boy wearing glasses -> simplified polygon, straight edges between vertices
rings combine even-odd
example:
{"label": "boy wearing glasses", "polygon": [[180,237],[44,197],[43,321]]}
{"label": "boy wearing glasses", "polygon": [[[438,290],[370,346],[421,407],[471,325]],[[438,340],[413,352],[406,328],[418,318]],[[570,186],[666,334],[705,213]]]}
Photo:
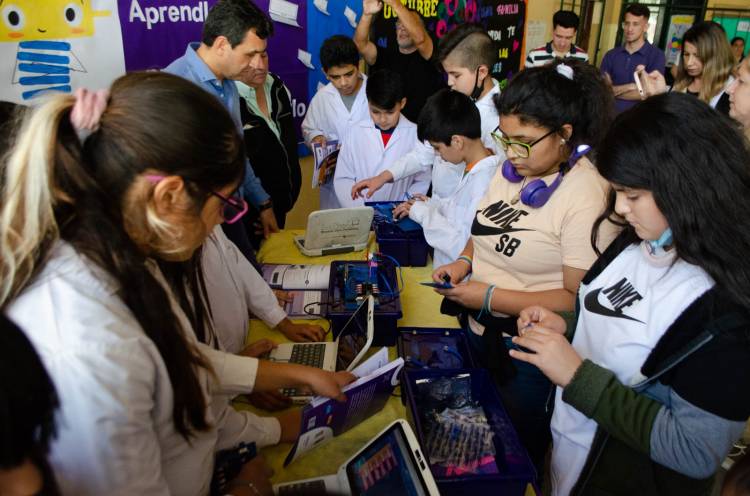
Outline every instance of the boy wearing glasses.
{"label": "boy wearing glasses", "polygon": [[624,45],[614,48],[606,53],[600,67],[602,73],[611,85],[615,100],[616,111],[619,113],[632,107],[636,102],[641,100],[641,96],[637,89],[633,76],[637,66],[641,65],[645,66],[645,73],[649,73],[655,70],[664,75],[665,67],[665,56],[663,51],[649,43],[646,39],[650,14],[649,8],[642,4],[630,4],[625,10],[624,19],[622,23]]}
{"label": "boy wearing glasses", "polygon": [[469,97],[458,92],[444,89],[429,98],[420,116],[418,127],[418,139],[429,142],[441,159],[453,164],[463,164],[463,172],[456,190],[446,198],[432,197],[404,202],[394,210],[394,217],[408,216],[422,226],[426,240],[434,249],[433,262],[435,267],[449,263],[458,257],[469,239],[472,222],[479,202],[486,192],[500,162],[501,158],[485,147],[481,139],[481,121],[479,111]]}
{"label": "boy wearing glasses", "polygon": [[[382,69],[390,69],[401,76],[407,101],[402,114],[412,122],[416,122],[427,99],[438,90],[445,87],[442,77],[432,60],[434,49],[433,41],[425,29],[422,18],[415,12],[410,11],[398,0],[363,0],[363,12],[354,35],[354,41],[365,62],[369,65],[372,73]],[[396,46],[378,46],[369,39],[370,28],[374,19],[386,4],[395,17]]]}
{"label": "boy wearing glasses", "polygon": [[[451,90],[464,94],[474,100],[481,119],[481,136],[485,146],[494,151],[498,151],[491,137],[492,130],[497,126],[498,116],[493,100],[495,96],[500,94],[499,85],[490,74],[497,57],[493,41],[482,27],[474,24],[463,24],[441,39],[438,49],[438,58],[448,76],[448,85]],[[387,169],[376,176],[361,180],[353,186],[351,193],[354,198],[363,195],[368,199],[387,183],[404,178],[422,171],[432,171],[432,192],[434,197],[446,198],[452,194],[458,185],[464,169],[463,164],[456,165],[442,160],[430,144],[420,142],[403,158],[388,165]]]}

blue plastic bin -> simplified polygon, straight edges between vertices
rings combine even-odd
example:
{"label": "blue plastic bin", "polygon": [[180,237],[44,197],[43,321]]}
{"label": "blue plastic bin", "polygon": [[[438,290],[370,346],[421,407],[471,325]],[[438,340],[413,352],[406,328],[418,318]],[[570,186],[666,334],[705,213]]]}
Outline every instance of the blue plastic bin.
{"label": "blue plastic bin", "polygon": [[[405,359],[405,369],[421,369],[425,368],[450,369],[477,368],[478,364],[471,350],[465,331],[459,328],[398,327],[397,347],[398,355]],[[430,356],[426,355],[435,344],[447,348],[435,349],[434,354]],[[416,353],[421,353],[421,356],[412,356]],[[420,346],[423,342],[426,346]]]}
{"label": "blue plastic bin", "polygon": [[[367,261],[332,261],[331,266],[331,273],[329,283],[329,305],[327,315],[331,322],[334,337],[342,329],[353,313],[354,309],[347,308],[342,290],[344,283],[341,268],[346,265],[356,265],[364,267],[369,266]],[[397,321],[403,316],[400,302],[400,298],[397,294],[393,296],[381,295],[375,307],[374,318],[375,331],[372,346],[392,346],[396,345],[397,329]],[[387,280],[393,291],[397,293],[399,285],[395,266],[389,262],[384,262],[379,265],[378,269]],[[381,292],[385,289],[381,287]]]}
{"label": "blue plastic bin", "polygon": [[520,496],[524,495],[528,484],[535,480],[535,470],[504,408],[490,376],[485,369],[440,370],[430,369],[404,371],[401,382],[402,394],[406,397],[407,417],[419,440],[427,459],[430,453],[426,450],[424,432],[420,416],[419,399],[417,395],[417,381],[429,378],[452,377],[467,374],[471,377],[472,398],[482,406],[493,431],[497,465],[499,472],[495,474],[471,474],[447,477],[441,475],[432,467],[433,474],[442,496],[466,496],[489,495]]}
{"label": "blue plastic bin", "polygon": [[[426,266],[430,247],[426,241],[422,229],[404,231],[399,227],[399,223],[382,219],[377,213],[372,222],[380,252],[392,257],[402,266],[413,266],[417,267]],[[391,209],[396,207],[401,202],[366,202],[365,205],[374,207],[387,206]]]}

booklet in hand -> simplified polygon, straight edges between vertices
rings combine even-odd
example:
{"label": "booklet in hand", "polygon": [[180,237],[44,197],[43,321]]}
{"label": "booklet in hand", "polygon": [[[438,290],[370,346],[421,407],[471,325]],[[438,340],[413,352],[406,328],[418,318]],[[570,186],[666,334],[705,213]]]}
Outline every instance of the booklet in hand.
{"label": "booklet in hand", "polygon": [[352,371],[357,380],[342,389],[347,399],[343,402],[323,397],[315,397],[302,411],[300,435],[284,462],[284,467],[301,456],[351,428],[380,411],[385,405],[398,382],[398,375],[404,364],[402,357],[388,363],[388,349],[384,347]]}

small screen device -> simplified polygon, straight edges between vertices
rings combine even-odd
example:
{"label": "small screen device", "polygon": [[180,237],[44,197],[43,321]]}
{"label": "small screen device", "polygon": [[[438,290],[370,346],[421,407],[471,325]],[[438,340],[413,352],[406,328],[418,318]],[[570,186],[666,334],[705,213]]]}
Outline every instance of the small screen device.
{"label": "small screen device", "polygon": [[641,71],[635,71],[633,74],[634,80],[641,99],[644,99],[646,95],[645,94],[642,81],[641,80]]}

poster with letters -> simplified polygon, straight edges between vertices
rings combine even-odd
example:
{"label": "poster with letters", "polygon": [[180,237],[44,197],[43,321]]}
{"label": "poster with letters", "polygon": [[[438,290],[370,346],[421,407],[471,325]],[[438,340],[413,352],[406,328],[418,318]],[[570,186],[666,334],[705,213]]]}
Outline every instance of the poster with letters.
{"label": "poster with letters", "polygon": [[[436,47],[440,39],[458,26],[465,23],[478,23],[483,26],[494,41],[497,49],[497,61],[492,70],[493,76],[504,86],[509,78],[519,70],[521,62],[525,57],[524,36],[526,17],[526,2],[522,0],[401,0],[406,7],[419,13]],[[384,5],[383,9],[373,23],[371,41],[382,47],[396,46],[394,23],[396,19],[393,11],[388,5]]]}

